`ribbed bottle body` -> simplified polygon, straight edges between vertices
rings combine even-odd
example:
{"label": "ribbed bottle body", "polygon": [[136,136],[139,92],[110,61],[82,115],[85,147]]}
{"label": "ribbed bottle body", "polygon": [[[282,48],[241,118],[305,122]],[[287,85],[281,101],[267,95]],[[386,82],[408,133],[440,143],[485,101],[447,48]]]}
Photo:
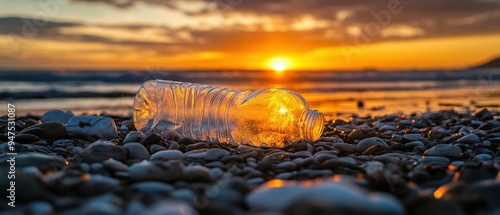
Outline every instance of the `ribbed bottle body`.
{"label": "ribbed bottle body", "polygon": [[[316,111],[316,115],[309,113],[307,120],[304,116],[309,112],[307,103],[301,96],[292,91],[284,89],[265,89],[253,92],[249,91],[240,91],[217,87],[197,84],[160,80],[152,80],[147,82],[139,89],[134,102],[134,124],[137,129],[147,133],[155,132],[164,135],[174,132],[184,137],[189,137],[197,140],[221,142],[230,142],[260,146],[264,145],[271,146],[283,146],[288,143],[303,139],[315,139],[319,137],[308,135],[304,128],[315,127],[317,131],[320,125],[322,132],[323,116]],[[313,122],[310,116],[316,116]]]}

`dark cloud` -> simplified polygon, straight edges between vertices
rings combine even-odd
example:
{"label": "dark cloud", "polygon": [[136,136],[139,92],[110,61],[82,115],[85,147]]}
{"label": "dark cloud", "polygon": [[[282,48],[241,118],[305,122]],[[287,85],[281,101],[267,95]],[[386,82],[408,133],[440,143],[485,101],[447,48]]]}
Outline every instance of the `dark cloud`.
{"label": "dark cloud", "polygon": [[[139,24],[133,25],[96,25],[100,27],[113,28],[133,31],[145,29],[157,29],[160,34],[176,40],[169,43],[163,42],[120,40],[94,35],[63,34],[59,29],[86,26],[82,23],[60,22],[46,22],[43,27],[37,28],[37,37],[48,39],[66,41],[79,41],[95,43],[113,44],[130,47],[139,51],[151,50],[161,55],[169,53],[207,51],[232,52],[256,52],[270,50],[277,52],[307,52],[322,47],[338,46],[343,43],[353,44],[356,37],[351,34],[350,29],[356,27],[364,31],[366,24],[376,20],[372,13],[382,13],[388,9],[388,3],[395,0],[242,0],[212,0],[207,2],[207,8],[196,12],[190,11],[185,13],[197,19],[212,13],[221,13],[225,15],[248,15],[274,17],[285,25],[289,25],[305,16],[311,17],[328,23],[328,25],[313,29],[299,31],[294,29],[272,31],[266,30],[264,23],[255,24],[251,31],[247,26],[240,24],[216,27],[208,30],[202,30],[187,27],[172,29],[165,27]],[[410,27],[419,31],[417,35],[395,35],[384,37],[378,35],[369,37],[370,43],[399,40],[426,38],[448,37],[500,33],[498,26],[500,22],[500,1],[472,0],[400,0],[402,11],[397,14],[391,14],[390,21],[382,30],[404,26]],[[0,18],[0,34],[14,33],[22,36],[24,26],[44,22],[16,17]],[[126,8],[135,5],[140,0],[73,0],[94,3],[104,3],[121,8]],[[178,6],[179,0],[143,0],[148,4],[166,7],[180,10]],[[184,32],[190,35],[191,39],[180,38],[177,32]],[[201,2],[196,0],[190,0],[194,2]]]}
{"label": "dark cloud", "polygon": [[[356,26],[362,28],[369,22],[376,20],[372,14],[387,10],[390,4],[398,3],[402,9],[401,13],[391,15],[389,26],[399,26],[403,25],[421,29],[424,33],[421,37],[451,36],[458,36],[474,34],[493,33],[500,32],[498,26],[500,14],[500,1],[492,0],[348,0],[257,0],[172,0],[76,0],[74,1],[100,2],[122,8],[132,6],[138,2],[144,2],[152,5],[163,6],[174,9],[181,10],[178,6],[178,2],[205,2],[208,7],[196,12],[190,11],[185,13],[192,16],[201,16],[213,13],[218,13],[224,15],[243,15],[268,16],[283,20],[288,23],[295,21],[305,16],[310,16],[316,19],[338,24],[328,27],[336,32],[345,35],[348,26]],[[470,18],[471,22],[453,24],[456,20]],[[343,13],[345,17],[341,20],[339,14]],[[482,18],[478,20],[474,20],[476,16]],[[225,31],[230,35],[232,31]]]}

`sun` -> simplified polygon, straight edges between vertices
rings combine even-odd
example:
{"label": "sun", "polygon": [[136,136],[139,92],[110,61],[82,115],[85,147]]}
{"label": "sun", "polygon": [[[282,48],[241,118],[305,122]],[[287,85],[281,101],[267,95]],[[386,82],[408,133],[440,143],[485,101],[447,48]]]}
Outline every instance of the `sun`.
{"label": "sun", "polygon": [[282,72],[288,68],[293,64],[289,59],[282,57],[275,57],[270,60],[267,65],[272,69],[277,72]]}

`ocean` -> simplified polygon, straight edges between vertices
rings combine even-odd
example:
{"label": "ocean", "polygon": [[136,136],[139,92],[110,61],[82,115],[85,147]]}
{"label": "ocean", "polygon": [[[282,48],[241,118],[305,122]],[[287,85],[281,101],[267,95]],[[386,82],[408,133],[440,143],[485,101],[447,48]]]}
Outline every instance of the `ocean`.
{"label": "ocean", "polygon": [[[5,104],[10,103],[15,105],[17,114],[41,114],[51,109],[59,109],[80,114],[102,114],[100,113],[127,115],[131,114],[134,95],[142,83],[150,79],[163,79],[212,85],[241,90],[254,90],[264,88],[289,88],[299,93],[309,102],[311,109],[316,109],[324,113],[329,118],[355,113],[361,115],[381,115],[387,113],[397,113],[408,114],[429,111],[453,109],[460,112],[467,111],[474,111],[479,108],[487,107],[491,110],[500,110],[500,69],[466,70],[391,71],[387,72],[369,70],[363,71],[286,71],[282,73],[267,71],[214,70],[206,71],[175,71],[155,69],[147,71],[130,71],[126,70],[104,71],[93,70],[67,71],[35,71],[5,70],[0,72],[0,100]],[[6,115],[7,107],[0,109],[0,114]]]}

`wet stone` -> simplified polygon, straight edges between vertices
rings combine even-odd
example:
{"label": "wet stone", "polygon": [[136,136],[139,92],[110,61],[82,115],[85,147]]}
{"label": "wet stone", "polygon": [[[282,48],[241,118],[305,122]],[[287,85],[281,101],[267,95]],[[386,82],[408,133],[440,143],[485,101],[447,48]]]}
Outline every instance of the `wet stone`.
{"label": "wet stone", "polygon": [[386,143],[381,139],[377,137],[370,137],[372,138],[367,138],[362,140],[357,144],[356,149],[358,152],[362,152],[366,150],[372,146],[377,145],[388,147],[387,143]]}
{"label": "wet stone", "polygon": [[142,137],[141,133],[140,133],[137,131],[131,131],[133,132],[129,132],[123,141],[123,145],[124,144],[132,142],[140,142],[140,141]]}
{"label": "wet stone", "polygon": [[200,149],[191,151],[189,151],[194,153],[187,153],[186,156],[187,158],[198,159],[202,159],[206,161],[217,161],[221,159],[221,158],[229,155],[230,153],[227,151],[223,149],[215,148],[214,148],[206,150],[207,149]]}
{"label": "wet stone", "polygon": [[131,191],[142,193],[148,195],[155,195],[166,196],[170,194],[175,190],[174,187],[168,184],[163,182],[151,181],[146,181],[144,182],[138,182],[133,184],[128,187],[128,189],[133,190]]}
{"label": "wet stone", "polygon": [[221,158],[221,162],[228,163],[233,162],[240,163],[244,161],[243,157],[236,155],[228,155],[230,156],[226,156]]}
{"label": "wet stone", "polygon": [[111,159],[104,161],[103,164],[104,167],[109,169],[113,171],[125,171],[125,172],[129,170],[129,167],[121,162],[113,159]]}
{"label": "wet stone", "polygon": [[178,161],[141,161],[143,162],[133,164],[129,169],[131,181],[163,181],[170,182],[175,181],[181,178],[184,169],[184,165]]}
{"label": "wet stone", "polygon": [[337,159],[337,156],[329,154],[318,154],[320,155],[316,155],[314,156],[315,160],[319,163],[322,163],[329,160],[333,159]]}
{"label": "wet stone", "polygon": [[184,159],[184,155],[182,152],[175,150],[163,150],[165,151],[161,151],[157,152],[151,156],[150,160],[162,160],[166,161],[167,160],[180,160]]}
{"label": "wet stone", "polygon": [[424,143],[424,144],[428,143],[428,139],[423,137],[419,134],[406,134],[402,137],[403,142],[409,142],[420,141]]}
{"label": "wet stone", "polygon": [[186,153],[188,151],[197,150],[195,149],[200,149],[209,148],[209,145],[207,143],[203,142],[198,142],[200,143],[190,144],[192,145],[187,145],[185,149]]}
{"label": "wet stone", "polygon": [[461,155],[461,151],[459,147],[453,145],[447,144],[439,144],[425,151],[424,154],[426,156],[434,156],[453,157],[460,157]]}
{"label": "wet stone", "polygon": [[182,138],[178,141],[177,141],[179,145],[189,145],[197,143],[193,140],[194,139],[183,137],[185,138]]}
{"label": "wet stone", "polygon": [[294,171],[296,168],[296,164],[290,161],[286,161],[288,162],[284,162],[280,163],[277,165],[276,166],[277,169],[281,169],[287,171]]}
{"label": "wet stone", "polygon": [[465,136],[464,136],[457,140],[457,143],[469,144],[473,144],[479,141],[479,137],[477,135],[473,134],[469,134]]}
{"label": "wet stone", "polygon": [[29,143],[39,141],[39,137],[35,135],[31,134],[19,134],[15,136],[15,141],[21,143]]}
{"label": "wet stone", "polygon": [[160,151],[167,150],[164,146],[157,144],[153,144],[155,145],[151,145],[149,149],[149,151],[153,154]]}
{"label": "wet stone", "polygon": [[41,136],[42,130],[42,128],[38,126],[39,127],[35,126],[32,126],[34,127],[29,127],[20,131],[18,135],[21,134],[32,134],[37,136]]}
{"label": "wet stone", "polygon": [[357,140],[362,140],[370,137],[375,136],[375,134],[374,130],[370,128],[362,127],[362,128],[354,130],[350,133],[347,139],[347,142],[352,143],[356,141]]}
{"label": "wet stone", "polygon": [[136,142],[131,142],[123,145],[123,148],[127,149],[128,153],[128,159],[135,160],[133,159],[142,160],[148,160],[150,155],[147,149],[141,144]]}
{"label": "wet stone", "polygon": [[111,158],[120,161],[125,161],[127,158],[127,150],[124,148],[120,146],[113,145],[95,144],[95,143],[90,146],[86,148],[78,155],[82,157],[84,163],[85,162],[90,163],[102,162],[106,160]]}
{"label": "wet stone", "polygon": [[420,141],[412,141],[414,142],[409,142],[404,144],[403,147],[404,150],[412,150],[416,147],[420,146],[424,146],[424,143]]}
{"label": "wet stone", "polygon": [[362,152],[362,154],[369,155],[379,155],[393,152],[393,151],[390,147],[382,145],[372,145],[367,149]]}
{"label": "wet stone", "polygon": [[64,123],[64,124],[68,122],[70,119],[70,118],[74,116],[71,112],[65,112],[61,110],[50,110],[43,115],[40,120],[43,122],[50,122],[54,121]]}
{"label": "wet stone", "polygon": [[149,145],[157,144],[161,141],[162,137],[159,134],[153,133],[144,138],[140,143],[146,147],[151,146]]}
{"label": "wet stone", "polygon": [[187,181],[210,181],[212,180],[209,169],[203,166],[196,165],[198,166],[189,166],[185,168],[182,174],[182,178]]}
{"label": "wet stone", "polygon": [[434,162],[438,162],[448,164],[450,164],[450,159],[446,158],[447,157],[435,156],[425,156],[427,157],[423,157],[419,159],[418,158],[418,163],[424,164]]}
{"label": "wet stone", "polygon": [[343,143],[336,143],[332,145],[334,146],[333,147],[342,151],[350,154],[351,153],[357,152],[356,151],[356,146],[351,144]]}
{"label": "wet stone", "polygon": [[169,150],[179,150],[179,146],[180,147],[178,143],[174,141],[171,141],[169,145],[168,151]]}

